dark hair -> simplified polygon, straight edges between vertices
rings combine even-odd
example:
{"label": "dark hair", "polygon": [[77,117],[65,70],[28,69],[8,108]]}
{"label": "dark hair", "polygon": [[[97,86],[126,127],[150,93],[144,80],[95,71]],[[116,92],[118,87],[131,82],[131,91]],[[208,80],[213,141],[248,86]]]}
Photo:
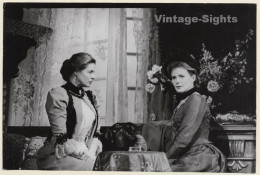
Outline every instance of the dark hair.
{"label": "dark hair", "polygon": [[73,54],[71,58],[64,61],[62,66],[60,70],[60,74],[61,73],[64,80],[67,81],[70,77],[75,71],[80,71],[86,68],[88,64],[93,63],[94,63],[95,65],[96,61],[90,54],[82,52],[74,54]]}
{"label": "dark hair", "polygon": [[172,51],[167,54],[168,64],[169,66],[169,63],[176,62],[183,62],[187,63],[190,67],[195,69],[197,72],[198,74],[200,71],[200,65],[199,60],[196,59],[195,56],[188,51],[184,49],[178,48],[176,49],[171,49],[174,51]]}
{"label": "dark hair", "polygon": [[199,87],[199,80],[198,73],[196,68],[194,68],[187,63],[183,61],[175,61],[177,62],[172,62],[172,63],[168,65],[167,70],[168,74],[171,75],[171,73],[173,70],[174,69],[180,67],[184,68],[185,69],[189,72],[190,75],[195,75],[196,77],[196,79],[194,83],[194,86]]}
{"label": "dark hair", "polygon": [[173,62],[168,65],[167,70],[167,71],[170,75],[172,71],[174,68],[182,67],[186,69],[191,75],[193,74],[197,75],[198,74],[196,69],[192,67],[187,63],[183,61],[175,61],[177,62]]}

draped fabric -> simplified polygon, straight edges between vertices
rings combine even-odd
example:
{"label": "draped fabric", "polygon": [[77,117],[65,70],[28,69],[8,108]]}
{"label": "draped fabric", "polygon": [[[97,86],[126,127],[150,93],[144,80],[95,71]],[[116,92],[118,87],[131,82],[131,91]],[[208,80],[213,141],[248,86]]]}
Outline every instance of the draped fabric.
{"label": "draped fabric", "polygon": [[140,9],[133,9],[132,11],[134,22],[134,34],[137,53],[137,64],[136,81],[135,102],[135,113],[134,118],[135,116],[135,122],[143,122],[147,120],[147,93],[146,93],[144,88],[145,86],[147,81],[146,74],[148,68],[149,56],[149,37],[150,29],[151,13],[150,9],[142,9],[138,8]]}
{"label": "draped fabric", "polygon": [[126,122],[127,120],[128,109],[127,94],[127,71],[126,48],[126,14],[125,9],[120,9],[122,8],[116,9],[109,9],[109,24],[108,57],[109,62],[108,63],[108,70],[107,93],[107,100],[106,111],[107,109],[106,118],[106,125],[111,125],[117,122]]}
{"label": "draped fabric", "polygon": [[[11,81],[8,120],[8,126],[49,126],[48,118],[44,106],[46,99],[47,93],[51,88],[65,84],[59,71],[64,60],[70,58],[72,54],[80,52],[86,52],[91,54],[97,61],[95,74],[96,78],[91,87],[91,89],[96,95],[100,104],[100,114],[103,124],[106,116],[106,92],[108,53],[108,37],[110,34],[108,29],[109,23],[109,9],[105,8],[24,8],[23,22],[47,27],[53,30],[51,36],[46,38],[37,48],[32,47],[27,51],[27,56],[19,65],[19,76]],[[113,51],[119,51],[121,49],[113,49]],[[110,53],[110,58],[113,58]]]}
{"label": "draped fabric", "polygon": [[156,87],[156,90],[152,94],[148,94],[145,89],[145,85],[147,84],[147,71],[151,69],[154,64],[162,65],[163,61],[160,56],[159,44],[158,29],[157,23],[155,20],[154,16],[156,13],[156,9],[148,8],[142,9],[133,9],[134,27],[134,35],[136,40],[137,54],[137,74],[136,81],[135,104],[135,122],[146,122],[152,120],[162,120],[169,119],[172,113],[172,104],[171,104],[169,92],[161,92],[160,87]]}
{"label": "draped fabric", "polygon": [[[152,120],[157,120],[157,121],[170,119],[173,111],[172,96],[172,92],[169,90],[165,91],[161,91],[161,89],[158,85],[155,90],[152,94],[148,94],[148,111],[149,121]],[[154,16],[156,13],[156,9],[152,9],[151,14],[152,12],[151,24],[150,22],[151,29],[149,37],[149,47],[150,49],[149,54],[150,52],[149,59],[149,63],[148,67],[150,71],[151,70],[153,65],[155,64],[159,66],[164,66],[162,71],[165,71],[164,58],[161,58],[160,53],[159,39],[158,32],[158,26],[156,21],[155,20]]]}

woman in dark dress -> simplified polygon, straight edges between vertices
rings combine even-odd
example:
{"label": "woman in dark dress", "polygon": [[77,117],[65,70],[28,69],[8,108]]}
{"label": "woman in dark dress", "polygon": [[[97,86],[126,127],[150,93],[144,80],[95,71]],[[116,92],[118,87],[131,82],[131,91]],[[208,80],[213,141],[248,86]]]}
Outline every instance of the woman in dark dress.
{"label": "woman in dark dress", "polygon": [[171,64],[168,68],[172,79],[172,83],[177,93],[177,106],[175,109],[171,120],[173,132],[173,138],[170,143],[167,144],[168,146],[166,153],[173,171],[178,172],[225,172],[225,159],[222,153],[214,146],[211,143],[208,139],[210,128],[210,120],[211,116],[209,106],[205,97],[198,93],[195,87],[195,84],[197,80],[197,70],[185,62],[179,61]]}
{"label": "woman in dark dress", "polygon": [[176,106],[170,120],[164,121],[157,121],[144,124],[142,131],[142,134],[147,141],[148,149],[155,151],[163,151],[165,152],[171,166],[173,172],[224,172],[226,161],[224,156],[218,148],[217,148],[208,140],[210,128],[210,120],[211,116],[209,106],[206,97],[201,95],[195,88],[198,79],[197,74],[199,71],[194,64],[181,61],[177,61],[168,66],[168,71],[171,76],[171,81],[176,92]]}

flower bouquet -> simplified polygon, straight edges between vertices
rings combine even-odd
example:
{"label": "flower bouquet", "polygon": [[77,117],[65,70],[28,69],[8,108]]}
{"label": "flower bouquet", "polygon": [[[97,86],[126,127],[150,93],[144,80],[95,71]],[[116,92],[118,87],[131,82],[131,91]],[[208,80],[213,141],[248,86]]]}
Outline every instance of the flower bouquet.
{"label": "flower bouquet", "polygon": [[151,71],[150,69],[147,73],[148,78],[149,82],[146,86],[145,88],[146,90],[147,91],[151,93],[154,92],[155,88],[155,85],[159,85],[161,86],[161,90],[164,90],[165,89],[167,85],[170,81],[165,75],[163,75],[161,70],[162,68],[162,66],[154,65],[153,66]]}
{"label": "flower bouquet", "polygon": [[248,41],[252,40],[254,34],[253,30],[249,30],[244,40],[235,42],[236,47],[234,52],[232,53],[229,52],[225,57],[216,59],[212,56],[211,52],[207,50],[205,44],[202,44],[202,50],[203,54],[201,59],[199,60],[200,64],[200,72],[199,76],[200,84],[206,86],[208,91],[214,93],[222,89],[226,85],[228,88],[231,94],[234,90],[236,85],[242,84],[243,82],[250,83],[253,79],[252,77],[248,77],[245,75],[247,62],[246,54],[246,50],[248,47]]}
{"label": "flower bouquet", "polygon": [[228,102],[222,100],[228,100],[229,93],[231,97],[236,87],[239,91],[239,85],[246,87],[245,85],[252,82],[254,79],[253,77],[249,77],[246,73],[247,63],[248,57],[247,50],[249,46],[248,42],[253,38],[254,34],[253,30],[249,30],[244,40],[240,41],[235,41],[235,48],[233,52],[229,52],[225,57],[215,59],[212,55],[210,51],[207,50],[205,44],[202,44],[202,56],[200,60],[200,68],[199,81],[202,86],[206,88],[208,98],[211,97],[211,104],[212,112],[216,114],[214,118],[216,122],[223,125],[234,124],[238,124],[242,125],[249,124],[255,124],[256,120],[255,115],[247,114],[240,114],[236,111],[229,111]]}
{"label": "flower bouquet", "polygon": [[217,58],[217,59],[212,56],[211,52],[207,50],[205,44],[202,44],[202,55],[200,61],[199,59],[200,66],[199,81],[201,86],[207,88],[208,96],[212,96],[213,101],[211,105],[212,109],[218,106],[222,105],[221,99],[221,95],[225,94],[227,95],[232,93],[235,89],[239,85],[252,82],[254,78],[246,76],[247,58],[247,54],[246,54],[248,47],[248,42],[253,38],[254,34],[253,30],[249,30],[249,31],[246,35],[245,39],[241,41],[235,41],[235,49],[232,54],[230,51],[227,55],[222,58]]}

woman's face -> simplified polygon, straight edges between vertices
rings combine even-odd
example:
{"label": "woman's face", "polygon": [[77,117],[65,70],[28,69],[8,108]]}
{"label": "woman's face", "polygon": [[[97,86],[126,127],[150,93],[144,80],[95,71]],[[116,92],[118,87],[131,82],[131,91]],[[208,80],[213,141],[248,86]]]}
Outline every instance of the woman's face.
{"label": "woman's face", "polygon": [[196,76],[195,75],[191,75],[185,68],[181,67],[176,67],[178,68],[174,68],[171,73],[172,80],[172,84],[174,85],[175,90],[179,93],[183,93],[188,91],[194,87],[194,82],[196,78]]}
{"label": "woman's face", "polygon": [[80,71],[75,72],[75,74],[77,78],[77,85],[83,87],[90,87],[90,86],[95,78],[95,74],[94,76],[95,70],[95,66],[97,66],[93,63],[89,63],[91,64],[88,64],[86,68]]}

